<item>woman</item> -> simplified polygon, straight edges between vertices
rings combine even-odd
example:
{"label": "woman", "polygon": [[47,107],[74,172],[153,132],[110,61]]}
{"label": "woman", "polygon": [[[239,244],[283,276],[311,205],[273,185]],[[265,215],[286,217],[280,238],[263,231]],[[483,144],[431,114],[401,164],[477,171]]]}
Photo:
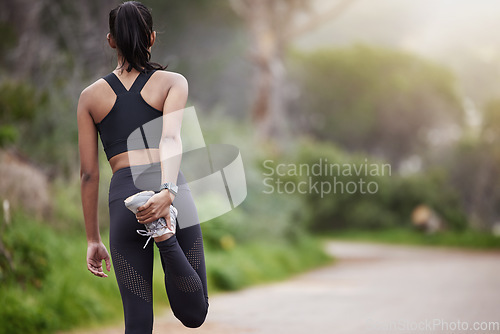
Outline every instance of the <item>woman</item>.
{"label": "woman", "polygon": [[[97,211],[99,174],[98,153],[98,132],[113,173],[109,189],[110,245],[111,256],[123,304],[125,317],[125,333],[151,333],[153,325],[152,283],[154,244],[158,247],[165,276],[166,290],[173,313],[186,327],[199,327],[204,322],[208,309],[208,300],[202,234],[199,222],[186,224],[187,228],[177,229],[170,222],[170,206],[179,203],[196,211],[187,183],[179,168],[182,149],[180,134],[182,111],[186,104],[188,93],[187,81],[182,75],[167,71],[160,65],[150,62],[150,52],[157,34],[153,31],[151,12],[142,4],[135,1],[128,1],[113,9],[109,15],[109,31],[107,38],[110,47],[117,50],[118,66],[114,71],[84,89],[79,100],[77,113],[81,167],[81,196],[88,244],[87,255],[88,271],[99,277],[106,277],[101,262],[105,261],[107,271],[110,271],[110,256],[100,237]],[[150,164],[152,160],[158,166],[153,190],[158,192],[139,208],[136,215],[127,209],[123,200],[141,191],[134,183],[133,166]],[[157,118],[162,121],[161,136],[157,143],[145,148],[127,149],[127,139],[132,131]],[[151,233],[155,242],[148,244],[143,250],[145,238],[136,232],[142,227],[151,226],[162,217],[168,223],[167,233]],[[190,213],[189,217],[199,217]]]}

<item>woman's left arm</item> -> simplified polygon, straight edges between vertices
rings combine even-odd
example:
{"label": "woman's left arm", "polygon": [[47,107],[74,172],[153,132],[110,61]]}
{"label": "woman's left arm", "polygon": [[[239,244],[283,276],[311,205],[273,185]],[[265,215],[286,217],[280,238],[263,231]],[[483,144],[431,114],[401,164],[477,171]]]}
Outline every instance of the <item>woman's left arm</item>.
{"label": "woman's left arm", "polygon": [[[168,182],[176,184],[180,167],[182,156],[182,143],[180,134],[184,109],[187,101],[188,93],[188,83],[184,76],[174,73],[170,73],[173,77],[173,82],[167,94],[163,108],[162,135],[159,147],[162,173],[162,184]],[[164,190],[150,198],[146,204],[139,208],[136,216],[139,222],[145,224],[152,222],[161,217],[165,217],[170,228],[170,221],[169,216],[170,212],[169,208],[175,197],[169,190]]]}
{"label": "woman's left arm", "polygon": [[91,91],[88,87],[81,94],[78,104],[77,112],[78,136],[80,163],[81,189],[81,199],[86,232],[88,245],[87,252],[87,267],[90,272],[99,277],[107,277],[102,268],[102,261],[104,260],[106,264],[106,268],[109,272],[111,268],[110,258],[108,252],[101,239],[99,230],[98,213],[99,166],[98,155],[98,134],[90,112],[90,106],[95,99]]}

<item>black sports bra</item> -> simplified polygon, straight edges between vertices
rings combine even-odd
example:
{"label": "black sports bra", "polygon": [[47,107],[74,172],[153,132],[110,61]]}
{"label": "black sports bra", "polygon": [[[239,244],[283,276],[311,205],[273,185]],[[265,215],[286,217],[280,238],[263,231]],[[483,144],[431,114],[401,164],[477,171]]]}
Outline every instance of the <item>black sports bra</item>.
{"label": "black sports bra", "polygon": [[[149,105],[142,97],[140,93],[142,89],[151,76],[156,70],[146,73],[141,72],[138,76],[129,90],[126,89],[115,74],[111,73],[103,77],[111,87],[117,96],[115,103],[110,111],[96,126],[98,131],[108,160],[115,155],[135,149],[152,148],[158,148],[160,140],[162,122],[151,122],[152,129],[148,127],[148,140],[146,140],[146,136],[142,125],[162,116],[163,112]],[[127,141],[131,133],[139,127],[144,141],[144,145],[133,145],[137,147],[127,147]],[[150,133],[154,134],[152,139]]]}

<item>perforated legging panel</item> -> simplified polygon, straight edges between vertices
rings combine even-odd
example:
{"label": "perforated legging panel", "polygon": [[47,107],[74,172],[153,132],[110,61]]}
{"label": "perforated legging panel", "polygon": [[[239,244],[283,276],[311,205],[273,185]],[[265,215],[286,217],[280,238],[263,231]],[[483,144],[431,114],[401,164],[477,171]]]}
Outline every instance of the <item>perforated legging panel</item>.
{"label": "perforated legging panel", "polygon": [[151,283],[145,280],[143,276],[138,273],[128,262],[115,248],[111,248],[111,250],[114,268],[119,285],[122,285],[127,288],[131,292],[144,300],[149,303],[152,303],[152,292]]}
{"label": "perforated legging panel", "polygon": [[174,283],[177,289],[184,292],[194,292],[198,291],[202,289],[202,284],[200,278],[196,275],[192,275],[190,276],[173,276]]}
{"label": "perforated legging panel", "polygon": [[[168,297],[174,315],[187,327],[198,327],[203,323],[208,311],[208,298],[202,234],[200,224],[180,229],[178,223],[176,234],[168,239],[159,243],[151,242],[143,249],[145,238],[137,234],[136,230],[144,227],[137,222],[135,215],[124,206],[123,201],[127,197],[141,191],[134,186],[132,177],[129,169],[121,169],[113,174],[110,186],[110,248],[113,266],[123,303],[126,334],[137,334],[152,333],[153,321],[152,286],[154,248],[159,248],[161,261],[165,275],[165,284]],[[178,200],[192,200],[189,190],[183,194],[179,190]]]}
{"label": "perforated legging panel", "polygon": [[186,256],[188,260],[192,267],[196,270],[198,269],[202,261],[204,261],[203,245],[202,241],[202,237],[201,236],[196,239],[196,240],[191,248],[186,254]]}

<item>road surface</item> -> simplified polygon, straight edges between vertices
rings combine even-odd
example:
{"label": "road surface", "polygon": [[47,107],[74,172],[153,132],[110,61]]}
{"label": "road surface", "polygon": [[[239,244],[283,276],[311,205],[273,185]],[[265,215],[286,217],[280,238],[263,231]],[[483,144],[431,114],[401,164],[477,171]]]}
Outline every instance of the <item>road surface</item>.
{"label": "road surface", "polygon": [[[198,329],[184,328],[171,314],[170,310],[156,316],[154,334],[180,334],[187,333],[212,334],[233,334],[246,333],[273,334],[280,333],[293,334],[408,333],[500,333],[500,251],[471,251],[345,242],[334,241],[327,244],[327,251],[339,259],[335,264],[297,276],[287,281],[249,288],[241,291],[221,294],[211,297],[209,314],[204,325]],[[90,332],[74,332],[78,334],[116,334],[123,333],[122,327]]]}

